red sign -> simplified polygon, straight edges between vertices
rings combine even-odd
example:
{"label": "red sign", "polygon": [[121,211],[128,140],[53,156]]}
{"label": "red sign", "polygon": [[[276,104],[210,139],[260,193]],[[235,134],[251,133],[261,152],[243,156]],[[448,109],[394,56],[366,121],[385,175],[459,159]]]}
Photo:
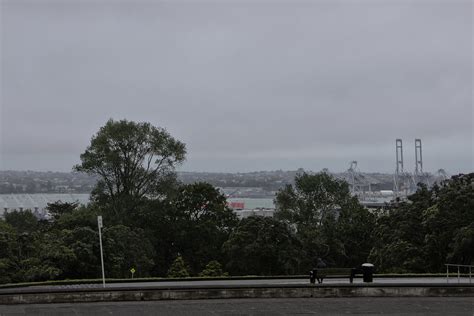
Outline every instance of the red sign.
{"label": "red sign", "polygon": [[245,203],[243,202],[230,202],[229,205],[231,208],[236,209],[244,209],[245,205]]}

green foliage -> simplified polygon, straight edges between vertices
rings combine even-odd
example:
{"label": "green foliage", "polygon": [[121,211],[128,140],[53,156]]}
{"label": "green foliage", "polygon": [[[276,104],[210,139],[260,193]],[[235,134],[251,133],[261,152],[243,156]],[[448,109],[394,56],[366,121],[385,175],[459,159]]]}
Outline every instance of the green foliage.
{"label": "green foliage", "polygon": [[21,263],[22,267],[22,280],[28,282],[33,282],[47,280],[52,280],[56,279],[61,276],[62,271],[58,268],[47,263],[42,262],[39,258],[32,258],[26,260]]}
{"label": "green foliage", "polygon": [[14,228],[3,220],[0,219],[0,283],[6,283],[14,281],[13,275],[16,267],[16,262],[18,259],[18,252],[16,251],[18,247],[17,239],[17,235]]}
{"label": "green foliage", "polygon": [[269,217],[252,216],[242,220],[237,228],[231,235],[229,239],[223,246],[229,260],[227,266],[228,270],[234,275],[252,274],[257,275],[274,275],[294,273],[298,264],[297,256],[300,245],[289,226],[287,224]]}
{"label": "green foliage", "polygon": [[32,233],[37,230],[38,222],[37,218],[33,214],[30,210],[25,210],[19,211],[15,211],[7,212],[5,213],[4,218],[5,222],[11,225],[15,229],[18,234],[24,233],[28,233],[28,234]]}
{"label": "green foliage", "polygon": [[10,283],[14,281],[12,277],[12,270],[16,268],[11,258],[0,258],[0,284]]}
{"label": "green foliage", "polygon": [[376,216],[357,203],[354,203],[354,205],[341,209],[335,225],[335,234],[332,238],[336,239],[340,246],[339,253],[335,253],[334,256],[339,266],[346,267],[353,267],[358,266],[362,263],[366,262],[374,242],[373,233],[375,225]]}
{"label": "green foliage", "polygon": [[221,264],[218,261],[214,260],[208,263],[205,268],[199,275],[201,277],[211,277],[228,276],[228,274],[224,272],[223,272]]}
{"label": "green foliage", "polygon": [[[423,225],[426,230],[425,240],[426,246],[426,253],[430,258],[428,265],[429,271],[437,272],[442,270],[447,260],[449,263],[472,264],[472,256],[468,255],[464,256],[458,253],[454,256],[454,249],[462,249],[465,242],[461,236],[469,236],[470,227],[474,222],[474,173],[469,174],[453,176],[451,180],[443,183],[440,187],[434,186],[433,191],[435,198],[433,206],[425,210],[423,214]],[[454,258],[461,261],[451,262]]]}
{"label": "green foliage", "polygon": [[79,204],[77,202],[71,203],[58,201],[53,203],[48,203],[46,208],[55,220],[59,219],[62,215],[66,214],[70,214],[74,211],[75,211]]}
{"label": "green foliage", "polygon": [[423,186],[405,202],[399,203],[394,203],[388,211],[377,218],[376,228],[374,232],[375,242],[369,258],[379,267],[379,271],[390,272],[440,272],[445,270],[444,263],[473,264],[474,234],[474,173],[470,174],[455,176],[440,185],[436,185],[430,190]]}
{"label": "green foliage", "polygon": [[48,266],[54,266],[58,268],[60,272],[59,276],[65,277],[75,270],[72,269],[77,261],[77,258],[73,250],[69,246],[66,242],[67,235],[71,234],[71,231],[67,230],[58,231],[54,230],[47,233],[43,238],[43,243],[41,246],[41,251],[38,258]]}
{"label": "green foliage", "polygon": [[197,274],[209,261],[215,258],[219,260],[223,260],[223,255],[221,251],[222,246],[238,223],[238,219],[231,209],[228,208],[226,198],[215,188],[209,184],[205,183],[195,183],[180,186],[176,195],[170,202],[175,208],[174,212],[175,220],[173,224],[177,226],[177,233],[175,237],[174,244],[178,251],[186,260],[190,264],[192,272]]}
{"label": "green foliage", "polygon": [[383,271],[396,273],[415,272],[422,272],[426,270],[424,247],[425,230],[423,226],[423,210],[431,206],[433,201],[430,191],[422,185],[415,194],[409,197],[409,201],[400,203],[395,203],[388,209],[386,213],[381,214],[377,219],[376,227],[373,233],[375,238],[369,261],[373,262],[377,266],[379,271]]}
{"label": "green foliage", "polygon": [[64,273],[70,277],[79,278],[83,278],[95,276],[100,276],[99,238],[97,229],[95,229],[85,226],[83,227],[79,226],[72,229],[66,229],[62,231],[62,241],[67,249],[70,249],[74,256],[74,260],[69,266],[62,268],[64,269]]}
{"label": "green foliage", "polygon": [[182,257],[178,256],[174,261],[168,271],[168,277],[173,278],[184,278],[189,277],[189,274],[188,269]]}
{"label": "green foliage", "polygon": [[356,198],[350,196],[348,186],[346,182],[334,178],[330,175],[326,173],[321,173],[313,175],[304,173],[296,176],[294,186],[288,185],[277,193],[275,201],[277,206],[278,211],[276,215],[280,219],[296,224],[299,228],[308,227],[312,227],[315,225],[322,225],[325,219],[335,215],[335,210],[353,206],[357,204]]}
{"label": "green foliage", "polygon": [[131,212],[127,225],[131,227],[138,227],[142,229],[144,235],[153,246],[154,254],[153,260],[154,264],[150,272],[151,275],[166,275],[168,268],[176,257],[179,250],[176,245],[178,238],[182,232],[182,224],[174,206],[169,200],[150,200]]}
{"label": "green foliage", "polygon": [[[96,200],[102,204],[110,204],[113,211],[120,216],[123,211],[133,209],[146,197],[159,195],[164,180],[168,179],[170,174],[174,174],[174,167],[185,159],[185,145],[171,137],[164,129],[155,127],[148,123],[137,123],[125,120],[117,121],[109,120],[92,139],[90,144],[81,156],[81,164],[75,166],[75,170],[99,176],[99,181],[94,193]],[[122,219],[118,215],[116,219]]]}
{"label": "green foliage", "polygon": [[103,240],[106,278],[129,278],[129,267],[136,267],[137,277],[157,276],[184,277],[198,274],[202,276],[224,276],[221,264],[233,275],[271,275],[305,273],[314,266],[314,260],[320,256],[332,267],[354,267],[366,261],[373,262],[379,272],[444,272],[444,263],[474,264],[474,173],[455,176],[451,179],[430,189],[423,186],[405,202],[396,201],[378,212],[369,212],[350,194],[348,184],[325,173],[297,175],[294,185],[287,186],[278,192],[275,199],[277,210],[274,218],[253,216],[240,221],[227,205],[226,198],[215,187],[206,183],[182,184],[177,181],[173,168],[184,160],[185,150],[184,144],[172,138],[165,130],[143,123],[110,120],[92,139],[90,145],[81,156],[81,163],[76,170],[98,175],[99,181],[93,193],[93,203],[87,206],[79,206],[75,203],[56,202],[47,205],[53,221],[38,221],[30,211],[18,211],[7,213],[4,220],[0,219],[0,283],[51,280],[71,278],[83,279],[99,277],[101,273],[97,216],[102,215],[104,219]]}
{"label": "green foliage", "polygon": [[67,212],[63,214],[55,220],[54,224],[54,228],[61,229],[73,229],[79,227],[87,227],[96,231],[97,227],[97,216],[101,214],[98,209],[95,205],[91,205],[87,207],[80,207],[71,212]]}
{"label": "green foliage", "polygon": [[301,259],[301,268],[305,271],[313,267],[315,258],[321,257],[330,264],[340,266],[355,266],[364,262],[369,254],[372,242],[371,233],[376,218],[358,203],[356,198],[351,196],[346,182],[334,178],[325,172],[312,175],[304,173],[299,175],[295,178],[295,186],[289,185],[277,193],[275,201],[277,209],[275,217],[296,227],[297,237],[302,242],[302,252],[298,255]]}
{"label": "green foliage", "polygon": [[155,264],[150,273],[154,275],[167,275],[167,269],[178,255],[182,256],[189,265],[190,273],[194,275],[198,274],[208,262],[214,259],[221,262],[225,260],[221,249],[223,244],[238,222],[236,215],[227,206],[225,197],[215,188],[206,183],[197,183],[186,185],[176,183],[168,188],[166,199],[148,200],[134,210],[129,213],[127,225],[131,227],[139,227],[143,229],[145,235],[153,246],[155,255],[153,259]]}
{"label": "green foliage", "polygon": [[462,227],[456,230],[454,236],[450,245],[450,251],[447,258],[447,262],[460,262],[466,264],[470,264],[474,263],[474,222],[468,226]]}
{"label": "green foliage", "polygon": [[142,229],[135,229],[122,225],[111,226],[103,229],[104,259],[107,273],[114,277],[124,278],[128,276],[130,267],[135,267],[137,271],[137,277],[145,277],[150,276],[150,271],[154,264],[153,258],[154,256],[154,250],[152,245],[146,237]]}

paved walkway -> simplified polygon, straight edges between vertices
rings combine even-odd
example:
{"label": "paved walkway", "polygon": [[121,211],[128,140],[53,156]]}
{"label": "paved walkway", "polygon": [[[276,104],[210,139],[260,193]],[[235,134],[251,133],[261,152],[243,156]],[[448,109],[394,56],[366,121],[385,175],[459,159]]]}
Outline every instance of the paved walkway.
{"label": "paved walkway", "polygon": [[448,297],[436,298],[402,298],[341,298],[295,299],[251,299],[176,301],[130,302],[87,303],[65,304],[21,305],[0,306],[0,316],[33,315],[85,315],[89,316],[100,315],[198,315],[315,315],[366,315],[373,314],[396,315],[463,315],[470,316],[474,315],[474,300],[470,298],[452,298]]}
{"label": "paved walkway", "polygon": [[[299,285],[297,284],[305,285],[309,284],[309,280],[301,279],[262,279],[258,280],[213,280],[205,281],[201,280],[197,281],[177,281],[155,282],[118,283],[110,283],[106,284],[106,288],[132,287],[136,288],[157,287],[174,287],[181,286],[186,287],[191,286],[230,286],[235,285],[239,286],[246,285]],[[445,277],[439,277],[437,278],[375,278],[373,283],[377,284],[458,284],[458,278],[450,278],[448,283]],[[65,285],[53,286],[56,288],[101,288],[103,284],[81,284],[77,285]],[[342,284],[350,284],[348,278],[337,278],[333,279],[325,279],[323,285]],[[469,284],[469,278],[460,278],[460,284]],[[354,284],[363,284],[363,280],[359,278],[354,279]],[[35,286],[30,288],[38,288],[40,289],[53,288],[52,286]],[[474,279],[471,284],[474,284]]]}

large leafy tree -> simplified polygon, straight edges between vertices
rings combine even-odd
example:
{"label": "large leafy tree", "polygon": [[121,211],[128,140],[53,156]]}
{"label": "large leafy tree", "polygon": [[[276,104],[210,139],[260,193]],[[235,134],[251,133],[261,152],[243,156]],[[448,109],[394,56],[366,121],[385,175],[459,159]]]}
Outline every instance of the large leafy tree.
{"label": "large leafy tree", "polygon": [[170,201],[175,209],[170,211],[175,213],[170,215],[173,217],[171,223],[175,228],[177,233],[174,242],[176,248],[190,265],[193,273],[197,273],[202,270],[207,263],[212,260],[222,260],[223,256],[221,249],[223,244],[228,238],[230,234],[237,225],[238,220],[234,212],[227,205],[226,197],[210,184],[206,183],[193,183],[195,184],[181,185],[175,197]]}
{"label": "large leafy tree", "polygon": [[344,181],[336,179],[327,173],[324,172],[312,175],[305,173],[297,175],[295,179],[295,185],[288,185],[277,193],[276,199],[277,213],[277,217],[295,224],[300,228],[308,226],[322,225],[326,217],[335,214],[336,210],[354,206],[358,203],[356,198],[352,197],[349,192],[348,184]]}
{"label": "large leafy tree", "polygon": [[420,186],[415,194],[409,196],[407,201],[402,202],[396,201],[391,204],[385,211],[381,211],[377,218],[375,228],[373,231],[374,241],[369,260],[374,263],[379,271],[399,273],[410,272],[425,272],[427,267],[427,257],[424,252],[425,238],[426,231],[423,225],[423,212],[434,204],[434,199],[430,190],[425,186]]}
{"label": "large leafy tree", "polygon": [[125,120],[115,121],[111,119],[92,138],[90,144],[81,156],[81,163],[74,168],[78,171],[98,176],[99,180],[94,193],[95,197],[103,201],[111,202],[115,212],[124,208],[133,209],[143,197],[157,196],[164,181],[173,178],[175,166],[184,161],[186,151],[183,143],[173,138],[166,130],[153,126],[149,123],[138,123]]}
{"label": "large leafy tree", "polygon": [[277,210],[275,215],[277,219],[283,220],[296,228],[298,237],[304,246],[301,255],[304,269],[310,268],[317,257],[321,257],[332,264],[343,266],[361,264],[368,255],[370,248],[370,233],[373,223],[373,216],[361,206],[356,197],[350,195],[348,184],[344,181],[337,179],[327,173],[323,172],[316,174],[303,173],[296,176],[294,185],[289,185],[278,192],[275,199]]}

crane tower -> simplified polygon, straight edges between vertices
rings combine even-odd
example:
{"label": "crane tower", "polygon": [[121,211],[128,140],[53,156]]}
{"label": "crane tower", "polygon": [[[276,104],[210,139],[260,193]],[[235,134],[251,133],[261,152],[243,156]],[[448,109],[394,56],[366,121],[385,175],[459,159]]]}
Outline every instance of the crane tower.
{"label": "crane tower", "polygon": [[430,186],[430,178],[429,174],[424,172],[423,169],[422,147],[421,139],[415,139],[415,170],[413,180],[415,187],[414,189],[416,190],[416,186],[418,183],[422,183],[428,186]]}
{"label": "crane tower", "polygon": [[396,139],[396,168],[394,176],[394,191],[395,195],[399,197],[402,196],[406,196],[412,192],[416,189],[416,184],[415,186],[414,178],[407,172],[404,169],[403,144],[402,139]]}

